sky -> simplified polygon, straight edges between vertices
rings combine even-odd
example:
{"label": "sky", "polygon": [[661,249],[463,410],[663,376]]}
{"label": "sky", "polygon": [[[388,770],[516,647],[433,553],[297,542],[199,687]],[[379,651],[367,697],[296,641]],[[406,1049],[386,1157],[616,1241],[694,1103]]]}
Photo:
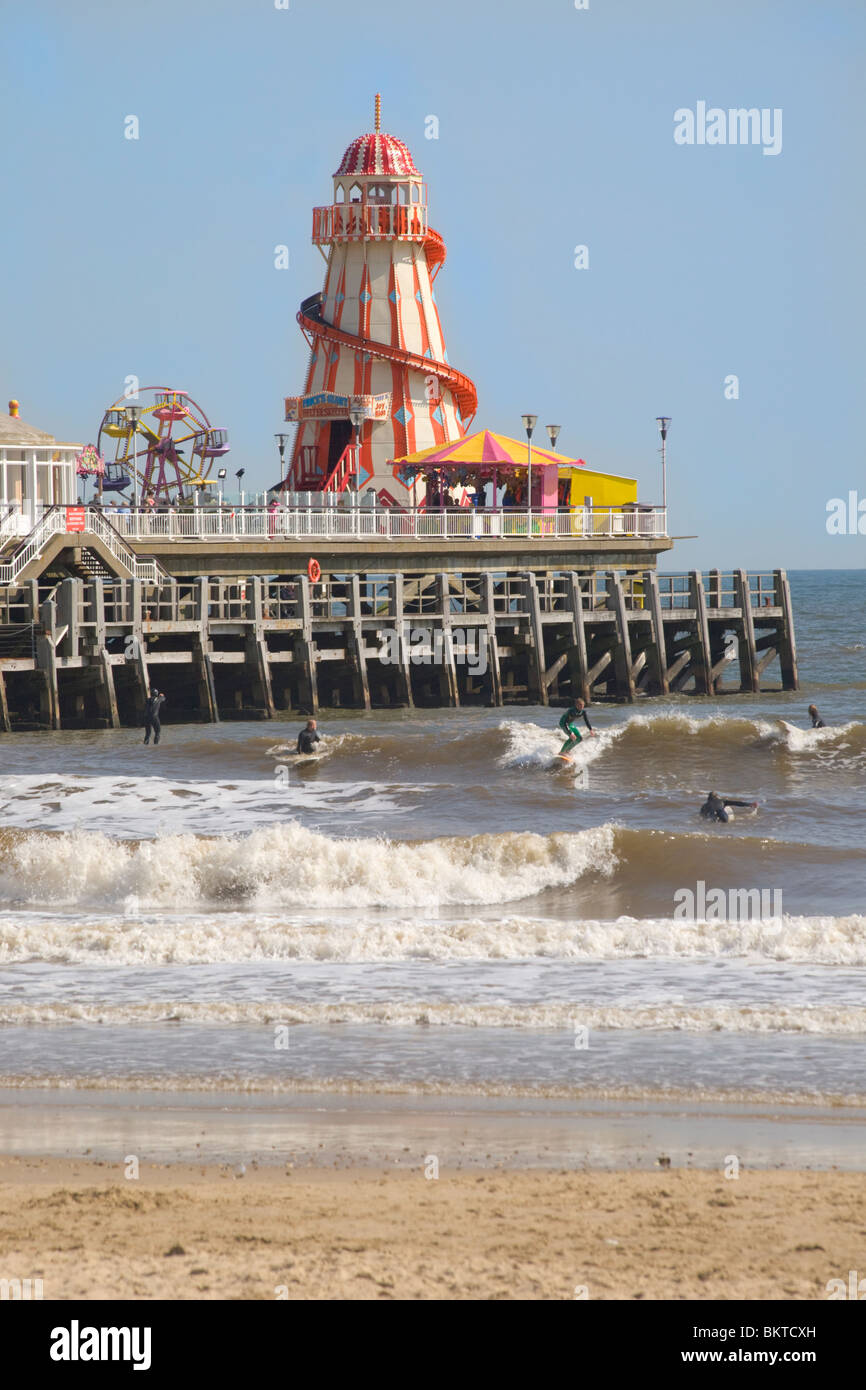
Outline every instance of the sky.
{"label": "sky", "polygon": [[[520,437],[524,411],[562,426],[558,448],[602,470],[638,477],[641,501],[662,499],[656,416],[669,415],[668,504],[675,549],[672,567],[855,568],[864,566],[866,535],[829,535],[827,503],[855,492],[866,503],[863,445],[866,291],[863,269],[866,7],[861,0],[580,0],[440,0],[434,5],[377,0],[149,0],[146,4],[0,0],[4,54],[0,308],[0,402],[16,396],[24,419],[68,441],[95,440],[104,408],[123,393],[125,378],[186,389],[230,435],[229,472],[244,466],[248,489],[276,482],[283,396],[303,391],[308,351],[294,317],[301,299],[322,288],[325,264],[310,239],[313,206],[331,202],[333,173],[348,142],[373,127],[373,93],[382,91],[383,128],[406,141],[428,185],[430,221],[449,247],[435,290],[451,363],[474,379],[480,396],[476,425]],[[675,114],[699,105],[781,112],[781,145],[677,143]],[[277,246],[289,247],[288,269],[275,266]],[[126,139],[129,115],[138,118],[138,140]]]}

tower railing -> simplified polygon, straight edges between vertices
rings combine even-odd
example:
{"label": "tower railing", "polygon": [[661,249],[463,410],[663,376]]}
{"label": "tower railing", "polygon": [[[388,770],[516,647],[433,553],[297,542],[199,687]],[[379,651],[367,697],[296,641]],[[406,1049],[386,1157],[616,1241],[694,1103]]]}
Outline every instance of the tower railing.
{"label": "tower railing", "polygon": [[316,244],[329,244],[336,241],[350,241],[391,238],[422,241],[427,237],[427,209],[425,204],[397,204],[339,203],[314,208],[312,240]]}

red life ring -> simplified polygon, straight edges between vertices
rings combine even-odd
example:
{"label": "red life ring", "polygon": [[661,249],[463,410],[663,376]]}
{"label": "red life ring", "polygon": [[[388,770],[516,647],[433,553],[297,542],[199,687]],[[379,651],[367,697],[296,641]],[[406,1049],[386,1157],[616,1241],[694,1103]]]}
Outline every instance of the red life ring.
{"label": "red life ring", "polygon": [[311,557],[308,563],[308,576],[311,583],[318,583],[321,577],[321,567],[316,559]]}

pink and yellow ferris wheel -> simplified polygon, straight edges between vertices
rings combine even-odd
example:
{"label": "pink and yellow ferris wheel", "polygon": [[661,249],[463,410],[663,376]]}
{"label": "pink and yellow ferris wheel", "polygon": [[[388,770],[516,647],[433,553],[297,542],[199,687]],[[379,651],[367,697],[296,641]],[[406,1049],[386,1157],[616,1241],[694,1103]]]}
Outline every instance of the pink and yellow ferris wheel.
{"label": "pink and yellow ferris wheel", "polygon": [[229,452],[227,429],[212,425],[204,411],[185,390],[163,387],[143,387],[134,398],[122,397],[105,411],[99,432],[97,448],[106,461],[100,490],[122,492],[132,489],[142,497],[150,495],[159,500],[177,502],[189,497],[196,489],[214,485],[209,478],[214,460]]}

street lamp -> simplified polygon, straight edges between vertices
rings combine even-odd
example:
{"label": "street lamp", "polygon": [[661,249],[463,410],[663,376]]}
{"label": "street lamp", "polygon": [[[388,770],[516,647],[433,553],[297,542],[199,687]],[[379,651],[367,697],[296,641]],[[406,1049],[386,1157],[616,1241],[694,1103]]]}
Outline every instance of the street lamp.
{"label": "street lamp", "polygon": [[222,509],[224,501],[224,481],[227,475],[227,469],[225,467],[218,469],[219,491],[219,505]]}
{"label": "street lamp", "polygon": [[355,441],[355,481],[353,485],[354,490],[357,490],[357,479],[359,475],[360,453],[360,441],[361,431],[366,418],[366,413],[362,405],[356,401],[350,406],[349,417],[354,431]]}
{"label": "street lamp", "polygon": [[559,425],[548,425],[546,427],[550,441],[551,449],[555,450],[557,441],[561,428]]}
{"label": "street lamp", "polygon": [[140,405],[129,405],[124,408],[124,413],[127,423],[132,428],[133,436],[134,497],[136,512],[139,506],[139,496],[137,462],[137,431],[140,418],[144,408]]}
{"label": "street lamp", "polygon": [[285,451],[289,435],[286,433],[276,433],[274,436],[277,442],[281,465],[281,472],[284,478],[284,459]]}
{"label": "street lamp", "polygon": [[240,488],[240,481],[243,477],[245,473],[245,468],[241,468],[236,471],[235,475],[238,481],[240,505],[242,509],[244,505],[244,496],[243,492]]}
{"label": "street lamp", "polygon": [[522,420],[527,437],[528,451],[527,503],[528,511],[531,516],[532,500],[532,467],[531,440],[533,432],[537,422],[537,416],[532,414],[522,414]]}
{"label": "street lamp", "polygon": [[662,443],[661,445],[662,471],[662,501],[663,509],[666,509],[666,440],[669,427],[671,423],[671,417],[656,417]]}

